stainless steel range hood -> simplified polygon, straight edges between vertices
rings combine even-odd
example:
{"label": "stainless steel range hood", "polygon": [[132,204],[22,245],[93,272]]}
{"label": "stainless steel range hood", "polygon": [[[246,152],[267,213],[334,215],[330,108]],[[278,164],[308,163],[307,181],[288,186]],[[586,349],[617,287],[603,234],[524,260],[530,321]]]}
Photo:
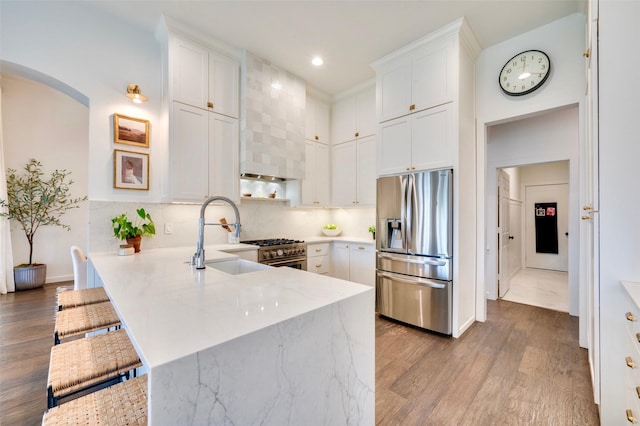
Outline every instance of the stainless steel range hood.
{"label": "stainless steel range hood", "polygon": [[269,182],[284,182],[288,180],[287,178],[278,177],[267,175],[258,174],[252,173],[241,173],[241,178],[244,179],[255,180]]}

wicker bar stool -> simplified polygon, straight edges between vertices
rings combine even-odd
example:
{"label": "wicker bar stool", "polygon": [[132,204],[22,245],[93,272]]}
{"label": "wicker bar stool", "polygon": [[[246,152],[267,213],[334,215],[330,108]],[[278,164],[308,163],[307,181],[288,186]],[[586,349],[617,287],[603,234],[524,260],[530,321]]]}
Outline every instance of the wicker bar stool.
{"label": "wicker bar stool", "polygon": [[121,322],[111,303],[112,302],[103,302],[69,309],[65,309],[57,312],[54,331],[54,341],[57,346],[62,339],[83,334],[90,332],[112,327],[116,328],[120,326]]}
{"label": "wicker bar stool", "polygon": [[58,293],[57,297],[58,303],[58,310],[60,311],[66,309],[87,305],[110,301],[103,287],[95,287],[86,289],[65,291]]}
{"label": "wicker bar stool", "polygon": [[42,423],[43,426],[76,425],[80,424],[93,425],[111,425],[115,426],[137,424],[147,424],[147,376],[145,375],[115,385],[84,396],[52,408],[45,412]]}
{"label": "wicker bar stool", "polygon": [[132,369],[135,376],[135,368],[143,365],[125,330],[121,329],[116,331],[97,335],[53,346],[51,350],[47,389],[48,408],[55,406],[62,400],[66,400],[88,390],[113,382],[120,381],[123,376],[128,378]]}

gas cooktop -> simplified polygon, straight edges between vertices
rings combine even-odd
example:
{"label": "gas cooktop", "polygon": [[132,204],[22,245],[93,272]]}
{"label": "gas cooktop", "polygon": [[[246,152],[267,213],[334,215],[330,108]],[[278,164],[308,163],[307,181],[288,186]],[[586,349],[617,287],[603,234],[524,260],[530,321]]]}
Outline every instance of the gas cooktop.
{"label": "gas cooktop", "polygon": [[275,246],[291,244],[297,244],[304,243],[304,241],[300,240],[287,239],[283,238],[276,238],[272,239],[253,240],[247,241],[241,241],[241,243],[253,245],[257,245],[261,247]]}

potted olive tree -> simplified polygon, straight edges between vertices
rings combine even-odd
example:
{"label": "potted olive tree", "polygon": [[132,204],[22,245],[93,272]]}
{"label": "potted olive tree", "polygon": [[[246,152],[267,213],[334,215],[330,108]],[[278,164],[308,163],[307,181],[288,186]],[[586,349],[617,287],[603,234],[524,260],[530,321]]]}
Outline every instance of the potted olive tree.
{"label": "potted olive tree", "polygon": [[24,167],[24,171],[20,175],[15,169],[8,169],[7,176],[7,200],[0,200],[0,216],[17,221],[24,232],[29,244],[29,254],[28,263],[14,266],[14,277],[16,290],[25,290],[42,287],[46,279],[46,264],[33,263],[34,236],[41,226],[49,225],[58,226],[70,231],[70,226],[62,223],[60,217],[70,209],[78,208],[80,202],[85,201],[87,197],[81,197],[73,198],[70,193],[70,187],[73,182],[69,177],[71,172],[64,170],[56,170],[51,173],[48,179],[44,177],[41,162],[31,158]]}
{"label": "potted olive tree", "polygon": [[127,214],[124,213],[111,219],[113,233],[116,238],[122,240],[126,240],[128,244],[133,245],[136,253],[140,251],[141,238],[144,236],[151,236],[155,234],[155,226],[150,214],[146,212],[144,208],[140,208],[136,210],[137,216],[134,222],[128,219]]}

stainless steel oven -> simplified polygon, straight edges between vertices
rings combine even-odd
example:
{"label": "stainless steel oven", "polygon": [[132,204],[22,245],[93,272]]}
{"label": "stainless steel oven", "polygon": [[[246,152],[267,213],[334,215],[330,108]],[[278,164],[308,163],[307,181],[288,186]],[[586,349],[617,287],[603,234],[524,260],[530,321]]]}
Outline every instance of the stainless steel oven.
{"label": "stainless steel oven", "polygon": [[241,241],[246,244],[256,245],[260,247],[258,250],[258,261],[259,263],[275,267],[289,267],[307,271],[307,247],[304,241],[285,239],[266,239],[264,240]]}

